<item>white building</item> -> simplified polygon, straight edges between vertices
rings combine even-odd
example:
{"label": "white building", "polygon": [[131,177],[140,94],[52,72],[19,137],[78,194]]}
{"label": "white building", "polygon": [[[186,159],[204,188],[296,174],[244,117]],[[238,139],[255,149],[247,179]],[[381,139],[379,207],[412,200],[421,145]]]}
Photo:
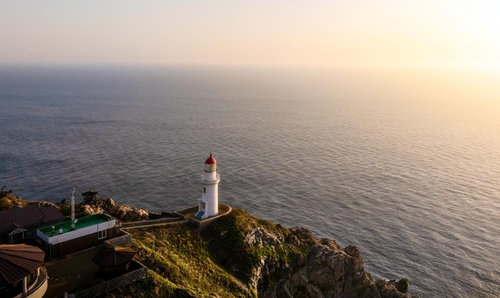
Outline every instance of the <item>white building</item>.
{"label": "white building", "polygon": [[37,235],[41,240],[41,246],[47,254],[47,259],[51,260],[61,258],[67,255],[86,249],[100,245],[106,240],[117,236],[120,230],[119,226],[116,225],[116,219],[106,214],[102,213],[85,216],[80,218],[79,217],[73,229],[72,225],[72,221],[67,221],[50,226],[45,227],[37,230]]}
{"label": "white building", "polygon": [[204,219],[215,216],[219,214],[218,207],[218,184],[220,180],[220,176],[217,172],[217,167],[215,158],[210,153],[210,157],[205,161],[205,165],[204,172],[201,176],[202,190],[202,196],[199,202],[199,207],[198,211],[195,216],[195,217],[200,219]]}

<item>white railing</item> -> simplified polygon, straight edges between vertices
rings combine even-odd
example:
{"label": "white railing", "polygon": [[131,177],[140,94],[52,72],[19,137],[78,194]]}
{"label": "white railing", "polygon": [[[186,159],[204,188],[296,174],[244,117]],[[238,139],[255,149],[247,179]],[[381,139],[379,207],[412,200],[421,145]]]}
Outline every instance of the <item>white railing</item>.
{"label": "white railing", "polygon": [[215,179],[214,180],[210,180],[204,179],[205,174],[202,174],[201,177],[201,181],[204,182],[213,182],[220,181],[220,176],[217,172]]}

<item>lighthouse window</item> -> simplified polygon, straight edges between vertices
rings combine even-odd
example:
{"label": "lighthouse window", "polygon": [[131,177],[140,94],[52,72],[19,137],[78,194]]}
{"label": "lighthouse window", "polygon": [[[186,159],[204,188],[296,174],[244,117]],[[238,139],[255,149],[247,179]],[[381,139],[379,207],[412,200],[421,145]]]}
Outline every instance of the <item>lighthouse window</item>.
{"label": "lighthouse window", "polygon": [[203,190],[203,193],[206,193],[206,188],[204,186]]}

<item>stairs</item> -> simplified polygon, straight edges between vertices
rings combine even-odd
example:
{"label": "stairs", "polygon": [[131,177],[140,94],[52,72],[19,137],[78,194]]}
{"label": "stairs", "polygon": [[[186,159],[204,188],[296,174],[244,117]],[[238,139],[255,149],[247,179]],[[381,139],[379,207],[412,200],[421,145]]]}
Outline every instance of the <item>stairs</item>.
{"label": "stairs", "polygon": [[200,211],[196,213],[195,216],[197,218],[202,219],[204,215],[204,212],[202,211]]}

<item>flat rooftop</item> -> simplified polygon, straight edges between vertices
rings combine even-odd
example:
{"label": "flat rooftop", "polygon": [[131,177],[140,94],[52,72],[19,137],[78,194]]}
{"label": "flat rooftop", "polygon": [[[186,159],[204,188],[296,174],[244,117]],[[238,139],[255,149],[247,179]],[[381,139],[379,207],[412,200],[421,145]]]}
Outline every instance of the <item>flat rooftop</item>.
{"label": "flat rooftop", "polygon": [[[75,230],[81,229],[101,223],[113,220],[114,218],[106,214],[103,213],[99,214],[95,214],[78,218],[75,226]],[[48,237],[59,235],[59,231],[61,228],[63,233],[72,231],[71,228],[71,221],[66,221],[61,223],[60,223],[38,229],[41,232]]]}

